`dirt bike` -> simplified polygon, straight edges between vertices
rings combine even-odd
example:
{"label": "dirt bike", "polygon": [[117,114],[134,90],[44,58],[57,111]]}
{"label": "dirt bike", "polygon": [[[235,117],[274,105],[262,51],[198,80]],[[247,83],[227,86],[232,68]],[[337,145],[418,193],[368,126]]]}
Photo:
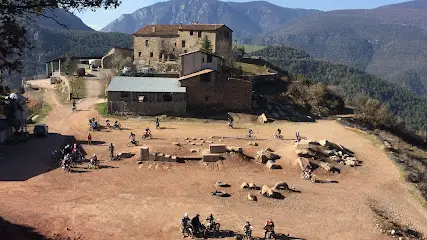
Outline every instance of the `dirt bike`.
{"label": "dirt bike", "polygon": [[315,177],[312,173],[307,171],[303,171],[301,175],[301,178],[305,180],[309,180],[314,183],[316,182],[316,178]]}
{"label": "dirt bike", "polygon": [[62,168],[64,172],[71,172],[71,168],[70,164],[66,163],[65,161],[61,161],[61,168]]}
{"label": "dirt bike", "polygon": [[275,134],[274,137],[276,139],[284,140],[284,137],[280,134]]}
{"label": "dirt bike", "polygon": [[142,135],[142,139],[152,139],[152,134],[150,133],[146,133]]}
{"label": "dirt bike", "polygon": [[241,239],[246,240],[252,240],[252,230],[246,230],[244,233],[243,238]]}
{"label": "dirt bike", "polygon": [[264,239],[274,239],[274,233],[273,229],[269,228],[268,229],[264,229],[266,230],[265,237]]}
{"label": "dirt bike", "polygon": [[201,224],[200,228],[196,230],[195,231],[193,227],[194,236],[201,237],[205,237],[206,235],[205,236],[206,230],[206,226],[202,224]]}
{"label": "dirt bike", "polygon": [[139,141],[137,140],[133,140],[135,141],[130,141],[127,146],[129,147],[134,146],[138,146],[139,145]]}
{"label": "dirt bike", "polygon": [[209,225],[205,228],[205,232],[204,235],[207,236],[212,236],[214,237],[219,233],[220,229],[220,224],[216,221],[211,222],[213,223],[209,223]]}
{"label": "dirt bike", "polygon": [[95,170],[98,166],[99,169],[99,161],[97,160],[95,161],[91,159],[88,164],[88,169],[94,168]]}
{"label": "dirt bike", "polygon": [[187,226],[181,226],[184,227],[184,232],[183,230],[184,238],[186,233],[188,235],[188,237],[193,238],[194,236],[194,231],[191,225],[189,224],[185,225]]}
{"label": "dirt bike", "polygon": [[114,124],[112,128],[115,129],[123,130],[122,129],[122,128],[121,124]]}

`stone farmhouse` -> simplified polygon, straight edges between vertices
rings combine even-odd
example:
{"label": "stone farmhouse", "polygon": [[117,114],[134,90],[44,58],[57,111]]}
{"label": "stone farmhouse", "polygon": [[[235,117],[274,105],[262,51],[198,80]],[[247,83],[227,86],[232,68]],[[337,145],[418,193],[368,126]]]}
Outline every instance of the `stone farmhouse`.
{"label": "stone farmhouse", "polygon": [[167,71],[169,72],[174,71],[178,72],[181,67],[179,55],[199,50],[205,36],[210,40],[212,47],[212,52],[221,57],[227,62],[231,61],[232,55],[232,30],[224,24],[201,24],[195,23],[183,25],[185,24],[164,25],[160,24],[152,25],[147,25],[137,31],[133,34],[134,38],[134,64],[139,72],[144,67],[151,66],[158,72]]}

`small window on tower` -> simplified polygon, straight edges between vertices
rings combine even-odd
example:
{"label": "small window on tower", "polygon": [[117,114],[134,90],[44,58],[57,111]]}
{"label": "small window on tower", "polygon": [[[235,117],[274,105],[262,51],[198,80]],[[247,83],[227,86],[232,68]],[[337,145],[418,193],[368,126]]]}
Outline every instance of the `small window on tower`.
{"label": "small window on tower", "polygon": [[193,31],[190,31],[190,35],[193,36]]}
{"label": "small window on tower", "polygon": [[148,47],[149,47],[149,40],[145,40],[145,46]]}
{"label": "small window on tower", "polygon": [[140,53],[139,51],[138,56],[141,57],[141,52]]}
{"label": "small window on tower", "polygon": [[153,57],[153,52],[150,52],[150,57]]}
{"label": "small window on tower", "polygon": [[185,48],[186,44],[186,41],[184,40],[182,40],[182,48]]}
{"label": "small window on tower", "polygon": [[198,31],[198,37],[200,38],[202,36],[202,32],[200,31]]}

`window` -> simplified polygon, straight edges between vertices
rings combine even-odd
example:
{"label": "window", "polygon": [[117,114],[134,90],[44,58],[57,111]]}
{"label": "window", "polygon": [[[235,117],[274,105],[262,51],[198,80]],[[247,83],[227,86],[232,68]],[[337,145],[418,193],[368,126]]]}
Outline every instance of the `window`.
{"label": "window", "polygon": [[198,37],[200,38],[202,36],[202,32],[200,31],[198,31]]}
{"label": "window", "polygon": [[172,50],[174,53],[175,49],[175,48],[173,48]]}
{"label": "window", "polygon": [[212,55],[207,55],[207,61],[208,63],[212,63]]}
{"label": "window", "polygon": [[190,31],[190,35],[193,36],[193,31]]}
{"label": "window", "polygon": [[149,47],[149,40],[145,40],[145,46],[148,47]]}
{"label": "window", "polygon": [[128,92],[121,92],[121,98],[129,98],[130,97],[130,93]]}
{"label": "window", "polygon": [[187,50],[184,50],[184,53],[187,53]]}
{"label": "window", "polygon": [[205,96],[205,101],[208,101],[209,99],[209,97]]}
{"label": "window", "polygon": [[175,41],[174,46],[177,46],[177,43]]}
{"label": "window", "polygon": [[204,57],[202,57],[202,63],[204,63]]}
{"label": "window", "polygon": [[150,52],[150,57],[153,57],[153,52]]}
{"label": "window", "polygon": [[163,95],[163,101],[166,102],[171,102],[172,100],[172,93],[166,93],[164,94]]}
{"label": "window", "polygon": [[186,42],[185,40],[182,40],[182,48],[185,48]]}
{"label": "window", "polygon": [[141,57],[141,52],[139,52],[138,55],[138,57]]}

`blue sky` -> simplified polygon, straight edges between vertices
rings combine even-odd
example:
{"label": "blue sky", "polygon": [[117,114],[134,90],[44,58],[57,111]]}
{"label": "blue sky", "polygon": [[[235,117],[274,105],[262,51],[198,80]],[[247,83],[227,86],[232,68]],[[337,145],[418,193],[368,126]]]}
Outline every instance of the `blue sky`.
{"label": "blue sky", "polygon": [[[374,8],[379,6],[408,1],[406,0],[265,0],[267,1],[280,6],[294,8],[316,9],[325,11],[341,9],[365,9]],[[157,2],[166,1],[164,0],[122,0],[122,4],[119,8],[110,10],[99,10],[95,12],[89,11],[81,13],[76,13],[83,21],[87,25],[97,30],[98,30],[123,14],[131,13],[140,8],[151,5]],[[234,0],[234,2],[247,2],[250,0]]]}

